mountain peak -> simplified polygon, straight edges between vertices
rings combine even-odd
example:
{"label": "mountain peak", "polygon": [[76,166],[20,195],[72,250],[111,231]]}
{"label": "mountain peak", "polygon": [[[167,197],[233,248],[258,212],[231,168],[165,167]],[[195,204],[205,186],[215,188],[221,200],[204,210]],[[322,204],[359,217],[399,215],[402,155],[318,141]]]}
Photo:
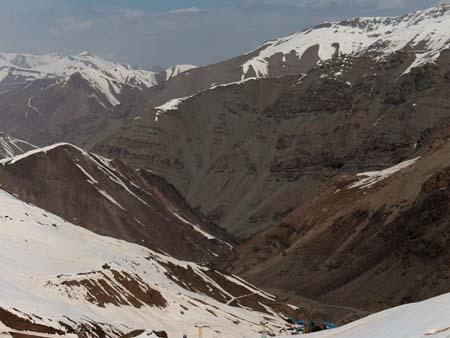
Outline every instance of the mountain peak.
{"label": "mountain peak", "polygon": [[282,55],[282,62],[286,65],[289,59],[295,58],[299,61],[303,58],[308,58],[319,62],[343,55],[360,55],[369,54],[381,58],[402,50],[417,51],[415,60],[409,69],[433,61],[439,56],[441,51],[447,48],[450,44],[450,4],[444,4],[439,6],[397,17],[363,17],[329,23],[325,23],[286,37],[267,42],[251,53],[252,57],[242,65],[244,77],[265,77],[270,76],[270,61],[277,55]]}

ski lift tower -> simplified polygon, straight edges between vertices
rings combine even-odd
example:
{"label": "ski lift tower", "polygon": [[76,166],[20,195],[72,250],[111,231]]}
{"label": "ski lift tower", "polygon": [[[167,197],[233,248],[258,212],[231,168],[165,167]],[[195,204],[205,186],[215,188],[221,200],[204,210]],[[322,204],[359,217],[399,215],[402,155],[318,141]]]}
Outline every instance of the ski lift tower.
{"label": "ski lift tower", "polygon": [[261,332],[261,338],[267,338],[268,336],[267,322],[261,322],[262,329]]}
{"label": "ski lift tower", "polygon": [[202,323],[197,323],[196,322],[195,327],[198,328],[198,335],[199,333],[198,337],[200,338],[203,338],[203,329],[208,328],[209,328],[209,325]]}

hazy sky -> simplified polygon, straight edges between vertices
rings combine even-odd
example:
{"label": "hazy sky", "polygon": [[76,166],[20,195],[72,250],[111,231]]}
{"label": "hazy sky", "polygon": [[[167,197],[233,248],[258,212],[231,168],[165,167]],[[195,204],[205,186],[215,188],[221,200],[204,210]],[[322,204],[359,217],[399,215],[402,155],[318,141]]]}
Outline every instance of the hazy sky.
{"label": "hazy sky", "polygon": [[401,14],[414,10],[430,7],[441,1],[435,0],[200,0],[196,1],[182,0],[0,0],[0,51],[43,53],[54,51],[70,54],[88,50],[101,56],[138,65],[159,65],[164,66],[180,63],[188,63],[200,65],[216,62],[255,48],[264,41],[291,33],[326,20],[333,20],[356,16],[393,15]]}

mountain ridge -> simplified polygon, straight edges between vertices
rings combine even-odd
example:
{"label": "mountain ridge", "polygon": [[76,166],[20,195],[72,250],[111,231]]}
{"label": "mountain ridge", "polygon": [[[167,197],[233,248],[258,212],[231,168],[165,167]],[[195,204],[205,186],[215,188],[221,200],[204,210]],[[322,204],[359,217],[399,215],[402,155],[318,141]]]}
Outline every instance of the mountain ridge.
{"label": "mountain ridge", "polygon": [[68,80],[72,76],[77,73],[90,83],[92,87],[104,95],[106,99],[104,104],[112,106],[116,106],[120,104],[119,97],[124,86],[132,87],[141,90],[154,86],[163,81],[167,81],[176,76],[195,67],[191,65],[175,65],[159,73],[133,67],[129,65],[105,60],[87,51],[85,51],[76,55],[68,56],[58,53],[53,53],[40,55],[12,53],[0,53],[0,83],[4,84],[8,82],[29,82],[35,80],[47,78],[52,79],[57,83]]}
{"label": "mountain ridge", "polygon": [[61,143],[43,148],[38,148],[17,156],[0,160],[0,180],[2,188],[25,201],[36,205],[78,225],[97,233],[139,244],[154,250],[168,253],[177,258],[212,264],[233,250],[234,240],[190,207],[176,189],[164,180],[147,171],[134,171],[118,161],[109,160],[66,143]]}
{"label": "mountain ridge", "polygon": [[315,59],[319,62],[343,55],[350,55],[354,56],[372,54],[379,58],[407,48],[413,52],[416,48],[416,58],[406,71],[429,62],[433,62],[439,55],[441,51],[450,45],[450,39],[448,35],[450,28],[449,20],[450,16],[450,4],[444,4],[435,7],[405,15],[393,17],[361,17],[340,21],[324,23],[286,37],[267,42],[250,53],[257,51],[258,55],[252,58],[242,65],[243,69],[243,78],[249,76],[264,77],[269,76],[269,59],[281,54],[283,63],[287,62],[287,57],[292,57],[292,53],[300,60],[305,57],[308,52],[315,48]]}

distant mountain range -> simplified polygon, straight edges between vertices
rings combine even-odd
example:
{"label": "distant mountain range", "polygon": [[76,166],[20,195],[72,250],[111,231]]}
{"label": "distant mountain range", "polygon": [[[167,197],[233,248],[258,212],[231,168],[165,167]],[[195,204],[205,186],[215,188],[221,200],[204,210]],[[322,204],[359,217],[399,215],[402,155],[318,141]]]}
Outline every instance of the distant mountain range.
{"label": "distant mountain range", "polygon": [[179,65],[171,67],[161,72],[161,74],[141,69],[135,69],[131,66],[117,63],[105,60],[86,51],[74,56],[65,56],[58,53],[53,53],[44,55],[40,55],[5,53],[0,53],[0,85],[11,84],[12,85],[29,82],[40,79],[54,79],[56,84],[66,81],[74,74],[80,74],[96,91],[100,93],[105,101],[101,102],[114,106],[120,104],[119,97],[122,91],[125,86],[141,89],[152,87],[162,81],[166,81],[179,74],[195,67],[188,65]]}

